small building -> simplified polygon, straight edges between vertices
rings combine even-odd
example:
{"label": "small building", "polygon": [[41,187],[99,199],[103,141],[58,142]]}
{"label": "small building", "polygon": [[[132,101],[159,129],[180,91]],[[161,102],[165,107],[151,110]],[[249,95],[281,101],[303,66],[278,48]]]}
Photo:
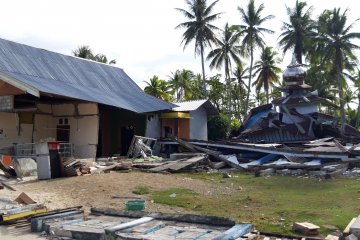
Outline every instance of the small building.
{"label": "small building", "polygon": [[217,110],[209,100],[196,100],[192,101],[189,101],[173,103],[179,106],[174,108],[173,108],[171,112],[165,112],[160,114],[160,137],[166,137],[168,133],[180,138],[185,139],[208,140],[208,133],[207,124],[208,116],[218,114]]}
{"label": "small building", "polygon": [[93,158],[97,156],[110,156],[114,154],[125,154],[134,134],[138,135],[147,136],[153,131],[146,121],[154,114],[174,108],[176,105],[168,103],[146,94],[142,90],[122,69],[115,66],[53,52],[2,39],[0,39],[0,149],[14,144],[33,143],[48,139],[54,139],[58,141],[73,144],[74,148],[74,156],[80,158]]}

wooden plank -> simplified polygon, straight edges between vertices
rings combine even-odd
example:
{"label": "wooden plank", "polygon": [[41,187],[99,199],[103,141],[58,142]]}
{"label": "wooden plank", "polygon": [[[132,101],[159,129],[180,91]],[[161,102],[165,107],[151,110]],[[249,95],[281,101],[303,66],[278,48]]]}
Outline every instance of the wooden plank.
{"label": "wooden plank", "polygon": [[3,182],[0,182],[2,185],[12,191],[16,191],[16,189],[6,183],[2,181]]}
{"label": "wooden plank", "polygon": [[177,171],[196,164],[197,163],[205,160],[207,158],[204,156],[198,156],[200,157],[195,157],[185,160],[186,161],[181,161],[174,165],[172,165],[168,168],[171,170]]}
{"label": "wooden plank", "polygon": [[171,137],[173,140],[177,142],[182,146],[190,150],[190,151],[197,152],[199,151],[207,154],[210,156],[214,157],[214,158],[224,162],[228,165],[234,168],[240,169],[241,168],[239,165],[234,163],[223,157],[219,157],[220,153],[215,151],[210,150],[205,148],[199,147],[189,143],[177,138],[173,137]]}
{"label": "wooden plank", "polygon": [[25,218],[31,216],[41,213],[43,213],[47,212],[47,208],[45,207],[41,208],[40,208],[27,211],[11,214],[2,215],[1,217],[3,222],[13,221]]}

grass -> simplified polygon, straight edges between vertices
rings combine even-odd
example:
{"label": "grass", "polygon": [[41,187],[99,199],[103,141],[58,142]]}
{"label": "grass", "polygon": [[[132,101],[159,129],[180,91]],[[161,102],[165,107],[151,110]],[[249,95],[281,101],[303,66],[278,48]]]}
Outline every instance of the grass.
{"label": "grass", "polygon": [[149,194],[151,191],[150,187],[146,186],[138,186],[131,192],[138,195],[142,195]]}
{"label": "grass", "polygon": [[[291,229],[293,222],[298,221],[308,221],[320,226],[322,234],[326,234],[332,231],[328,226],[334,226],[341,230],[343,230],[352,218],[360,214],[360,188],[359,181],[355,179],[340,178],[333,180],[320,181],[316,179],[290,177],[284,176],[276,176],[268,178],[257,178],[252,175],[240,173],[229,179],[222,179],[222,174],[212,174],[200,173],[198,174],[180,174],[183,176],[202,180],[220,186],[219,190],[215,193],[205,196],[184,188],[178,189],[168,189],[164,191],[156,192],[152,193],[153,200],[157,203],[180,207],[190,210],[196,211],[200,214],[229,217],[240,222],[250,222],[254,224],[256,228],[262,231],[282,233],[283,234],[292,234]],[[176,198],[169,198],[171,193],[176,193]]]}

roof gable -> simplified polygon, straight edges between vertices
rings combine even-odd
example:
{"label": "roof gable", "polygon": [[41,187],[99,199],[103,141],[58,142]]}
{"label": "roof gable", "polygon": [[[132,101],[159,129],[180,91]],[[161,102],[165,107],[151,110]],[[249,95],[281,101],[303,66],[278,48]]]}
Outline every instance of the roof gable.
{"label": "roof gable", "polygon": [[204,107],[208,115],[214,115],[218,113],[217,109],[216,109],[210,101],[206,99],[202,99],[204,100],[196,100],[173,103],[179,106],[172,109],[174,111],[183,112],[187,112],[194,111],[201,107]]}

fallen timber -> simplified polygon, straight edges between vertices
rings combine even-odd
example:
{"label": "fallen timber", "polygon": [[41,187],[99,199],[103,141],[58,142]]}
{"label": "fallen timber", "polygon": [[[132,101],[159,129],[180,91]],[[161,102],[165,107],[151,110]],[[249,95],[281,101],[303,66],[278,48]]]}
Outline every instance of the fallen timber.
{"label": "fallen timber", "polygon": [[172,141],[169,142],[159,141],[163,144],[177,144],[193,153],[205,153],[210,157],[207,165],[214,169],[217,169],[228,166],[234,169],[255,171],[255,174],[262,170],[266,171],[262,175],[267,173],[266,168],[273,171],[280,170],[294,170],[290,174],[298,174],[297,169],[305,170],[304,174],[314,174],[320,171],[326,177],[330,178],[343,173],[349,169],[360,166],[360,154],[358,145],[348,146],[344,146],[335,139],[319,139],[315,141],[294,143],[288,145],[276,143],[264,144],[229,142],[210,142],[193,140],[189,141],[182,140],[175,137],[171,137]]}

